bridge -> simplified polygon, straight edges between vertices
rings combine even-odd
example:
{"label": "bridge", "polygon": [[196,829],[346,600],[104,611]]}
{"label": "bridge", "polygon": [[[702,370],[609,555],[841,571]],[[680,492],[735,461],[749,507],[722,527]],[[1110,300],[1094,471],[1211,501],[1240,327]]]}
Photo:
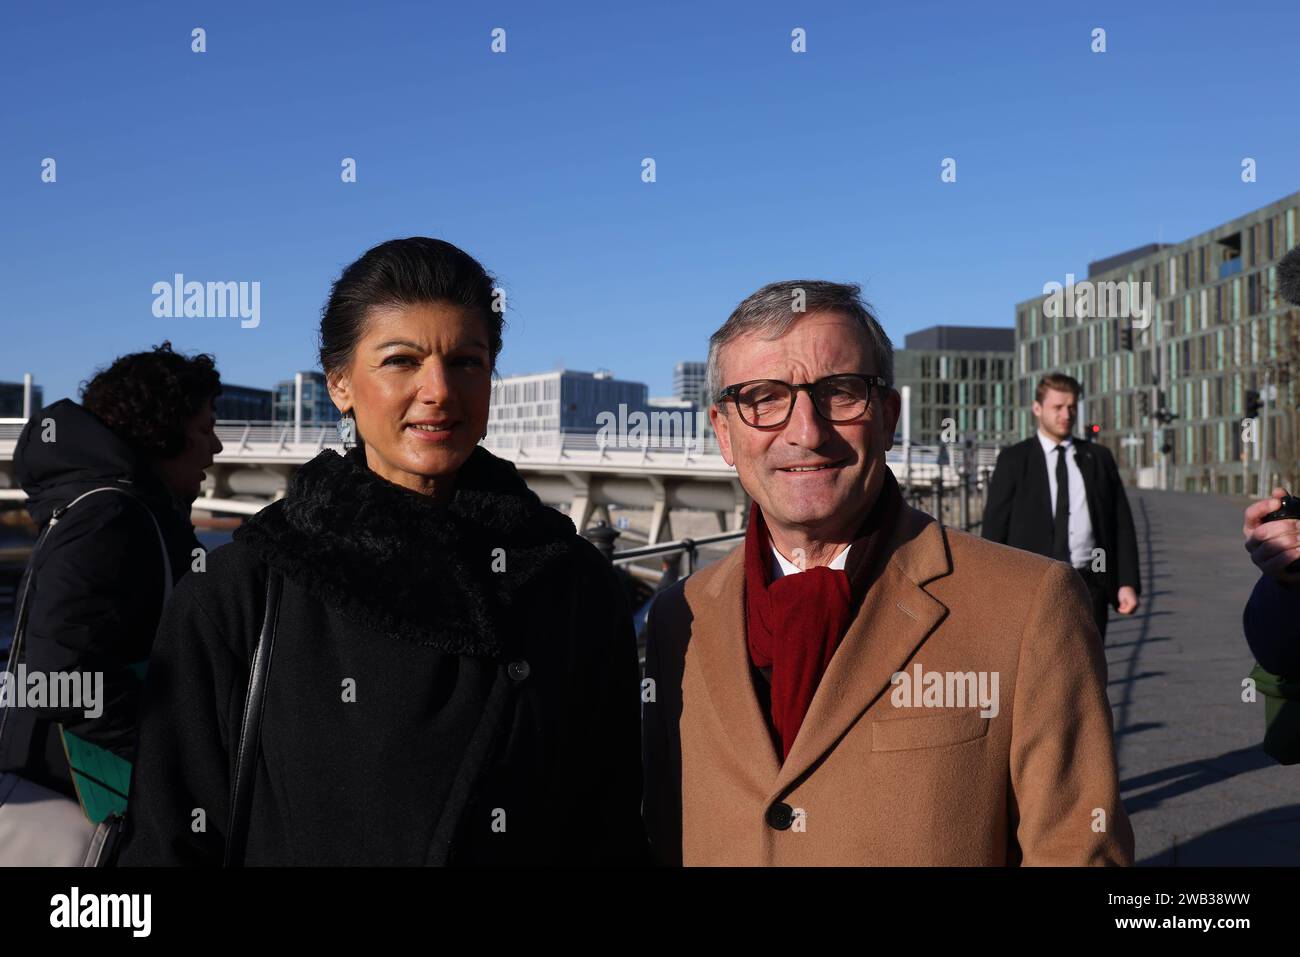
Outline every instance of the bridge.
{"label": "bridge", "polygon": [[[648,543],[661,542],[671,535],[671,512],[681,510],[714,512],[720,532],[741,528],[749,502],[733,468],[725,463],[714,437],[651,436],[635,441],[605,441],[597,433],[530,433],[528,439],[548,444],[525,446],[522,441],[484,441],[485,448],[515,464],[528,484],[547,504],[565,509],[580,529],[599,517],[608,521],[610,505],[652,509]],[[211,468],[195,510],[216,515],[250,515],[284,495],[294,470],[327,448],[343,451],[334,424],[219,421],[215,430],[224,447]],[[914,445],[904,439],[887,454],[887,463],[904,487],[932,489],[937,479],[943,489],[959,489],[965,481],[982,488],[996,461],[996,447],[956,447],[952,454],[940,447]],[[13,476],[13,454],[24,419],[0,419],[0,501],[20,502],[26,497]]]}

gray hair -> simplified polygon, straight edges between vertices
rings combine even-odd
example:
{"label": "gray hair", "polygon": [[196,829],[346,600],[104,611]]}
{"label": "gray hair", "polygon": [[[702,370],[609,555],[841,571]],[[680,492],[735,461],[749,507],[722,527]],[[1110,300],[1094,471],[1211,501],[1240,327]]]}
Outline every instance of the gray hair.
{"label": "gray hair", "polygon": [[[773,283],[763,287],[740,303],[722,326],[711,336],[707,361],[707,381],[710,402],[714,403],[722,389],[720,356],[722,347],[738,337],[756,333],[769,341],[786,334],[801,317],[818,312],[836,312],[855,320],[863,329],[879,367],[877,372],[892,389],[894,382],[893,345],[868,305],[862,300],[860,286],[817,280],[792,280]],[[803,307],[796,312],[796,304]]]}

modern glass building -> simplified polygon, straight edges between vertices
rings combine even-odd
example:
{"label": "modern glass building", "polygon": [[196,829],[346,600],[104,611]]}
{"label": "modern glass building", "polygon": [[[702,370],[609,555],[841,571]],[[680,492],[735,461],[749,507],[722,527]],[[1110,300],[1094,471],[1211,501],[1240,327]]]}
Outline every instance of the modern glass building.
{"label": "modern glass building", "polygon": [[643,383],[615,379],[608,371],[588,372],[557,370],[543,373],[505,377],[493,382],[487,439],[517,442],[524,448],[555,445],[561,432],[596,433],[601,426],[596,417],[604,411],[618,416],[621,404],[629,413],[648,410],[648,387]]}
{"label": "modern glass building", "polygon": [[[22,418],[24,413],[24,383],[0,382],[0,418]],[[31,413],[35,415],[43,406],[43,389],[39,386],[33,385],[31,391]]]}
{"label": "modern glass building", "polygon": [[939,445],[946,425],[950,420],[957,440],[969,438],[978,443],[1006,443],[1015,431],[1014,370],[1015,329],[1008,327],[964,327],[937,325],[905,336],[904,348],[895,352],[895,388],[910,386],[910,426],[912,442],[923,445]]}
{"label": "modern glass building", "polygon": [[[1016,306],[1016,435],[1026,437],[1035,428],[1030,408],[1036,383],[1045,372],[1059,370],[1078,378],[1084,389],[1081,425],[1099,424],[1099,440],[1112,449],[1126,481],[1145,487],[1228,493],[1253,488],[1262,461],[1270,472],[1293,473],[1300,458],[1297,377],[1300,373],[1300,311],[1276,296],[1276,262],[1297,243],[1300,193],[1296,193],[1176,244],[1152,244],[1089,265],[1087,280],[1051,277],[1066,288],[1030,298]],[[1246,420],[1246,392],[1265,390],[1276,386],[1266,429]],[[1150,315],[1143,318],[1132,306],[1136,290],[1150,290]],[[1085,294],[1093,300],[1081,310],[1060,308],[1080,304]],[[1161,408],[1174,418],[1160,421]]]}
{"label": "modern glass building", "polygon": [[711,397],[707,397],[707,366],[706,362],[685,361],[675,364],[673,374],[673,395],[676,399],[707,406]]}
{"label": "modern glass building", "polygon": [[293,423],[296,386],[296,380],[300,375],[302,382],[301,403],[302,407],[301,420],[303,424],[331,424],[340,420],[340,414],[329,397],[324,374],[316,371],[301,372],[295,377],[278,382],[275,387],[272,409],[273,422]]}
{"label": "modern glass building", "polygon": [[[222,383],[222,391],[214,403],[217,419],[256,422],[272,421],[273,394],[271,390],[232,384]],[[292,409],[292,394],[290,393],[289,404]]]}

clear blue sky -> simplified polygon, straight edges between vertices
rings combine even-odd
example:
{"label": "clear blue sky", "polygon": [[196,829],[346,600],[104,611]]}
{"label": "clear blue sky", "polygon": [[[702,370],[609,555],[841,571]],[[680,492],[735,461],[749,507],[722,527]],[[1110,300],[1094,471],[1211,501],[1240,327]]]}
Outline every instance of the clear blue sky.
{"label": "clear blue sky", "polygon": [[[1177,241],[1300,189],[1300,16],[1294,3],[819,3],[199,3],[7,4],[0,25],[0,380],[32,371],[52,402],[114,356],[170,338],[178,348],[214,352],[226,382],[264,386],[315,363],[315,327],[331,280],[366,248],[387,238],[424,233],[459,244],[500,276],[511,297],[502,373],[606,367],[667,394],[675,361],[704,357],[707,338],[742,297],[769,280],[811,277],[860,282],[894,340],[933,323],[1010,325],[1015,304],[1096,259],[1154,240]],[[261,282],[261,326],[243,330],[236,319],[154,318],[151,286],[180,272],[190,279]],[[341,158],[357,159],[358,183],[340,182]],[[191,53],[191,28],[207,29],[207,53]],[[1240,161],[1257,159],[1258,183],[1241,183]],[[790,52],[793,28],[806,28],[808,53]],[[943,158],[957,159],[957,183],[939,181]],[[507,53],[490,52],[492,28],[507,30]],[[41,183],[43,158],[56,158],[58,183]],[[1106,29],[1107,53],[1090,52],[1092,28]],[[642,158],[656,159],[657,183],[641,182]]]}

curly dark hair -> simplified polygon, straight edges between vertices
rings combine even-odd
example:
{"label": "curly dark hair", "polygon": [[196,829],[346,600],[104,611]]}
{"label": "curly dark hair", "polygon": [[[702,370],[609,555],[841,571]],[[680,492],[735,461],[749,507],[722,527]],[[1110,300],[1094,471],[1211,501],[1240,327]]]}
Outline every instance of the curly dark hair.
{"label": "curly dark hair", "polygon": [[186,422],[221,392],[220,378],[212,355],[200,354],[189,357],[174,351],[169,340],[149,351],[120,356],[109,367],[100,370],[81,387],[82,404],[138,453],[149,457],[170,458],[186,449]]}

